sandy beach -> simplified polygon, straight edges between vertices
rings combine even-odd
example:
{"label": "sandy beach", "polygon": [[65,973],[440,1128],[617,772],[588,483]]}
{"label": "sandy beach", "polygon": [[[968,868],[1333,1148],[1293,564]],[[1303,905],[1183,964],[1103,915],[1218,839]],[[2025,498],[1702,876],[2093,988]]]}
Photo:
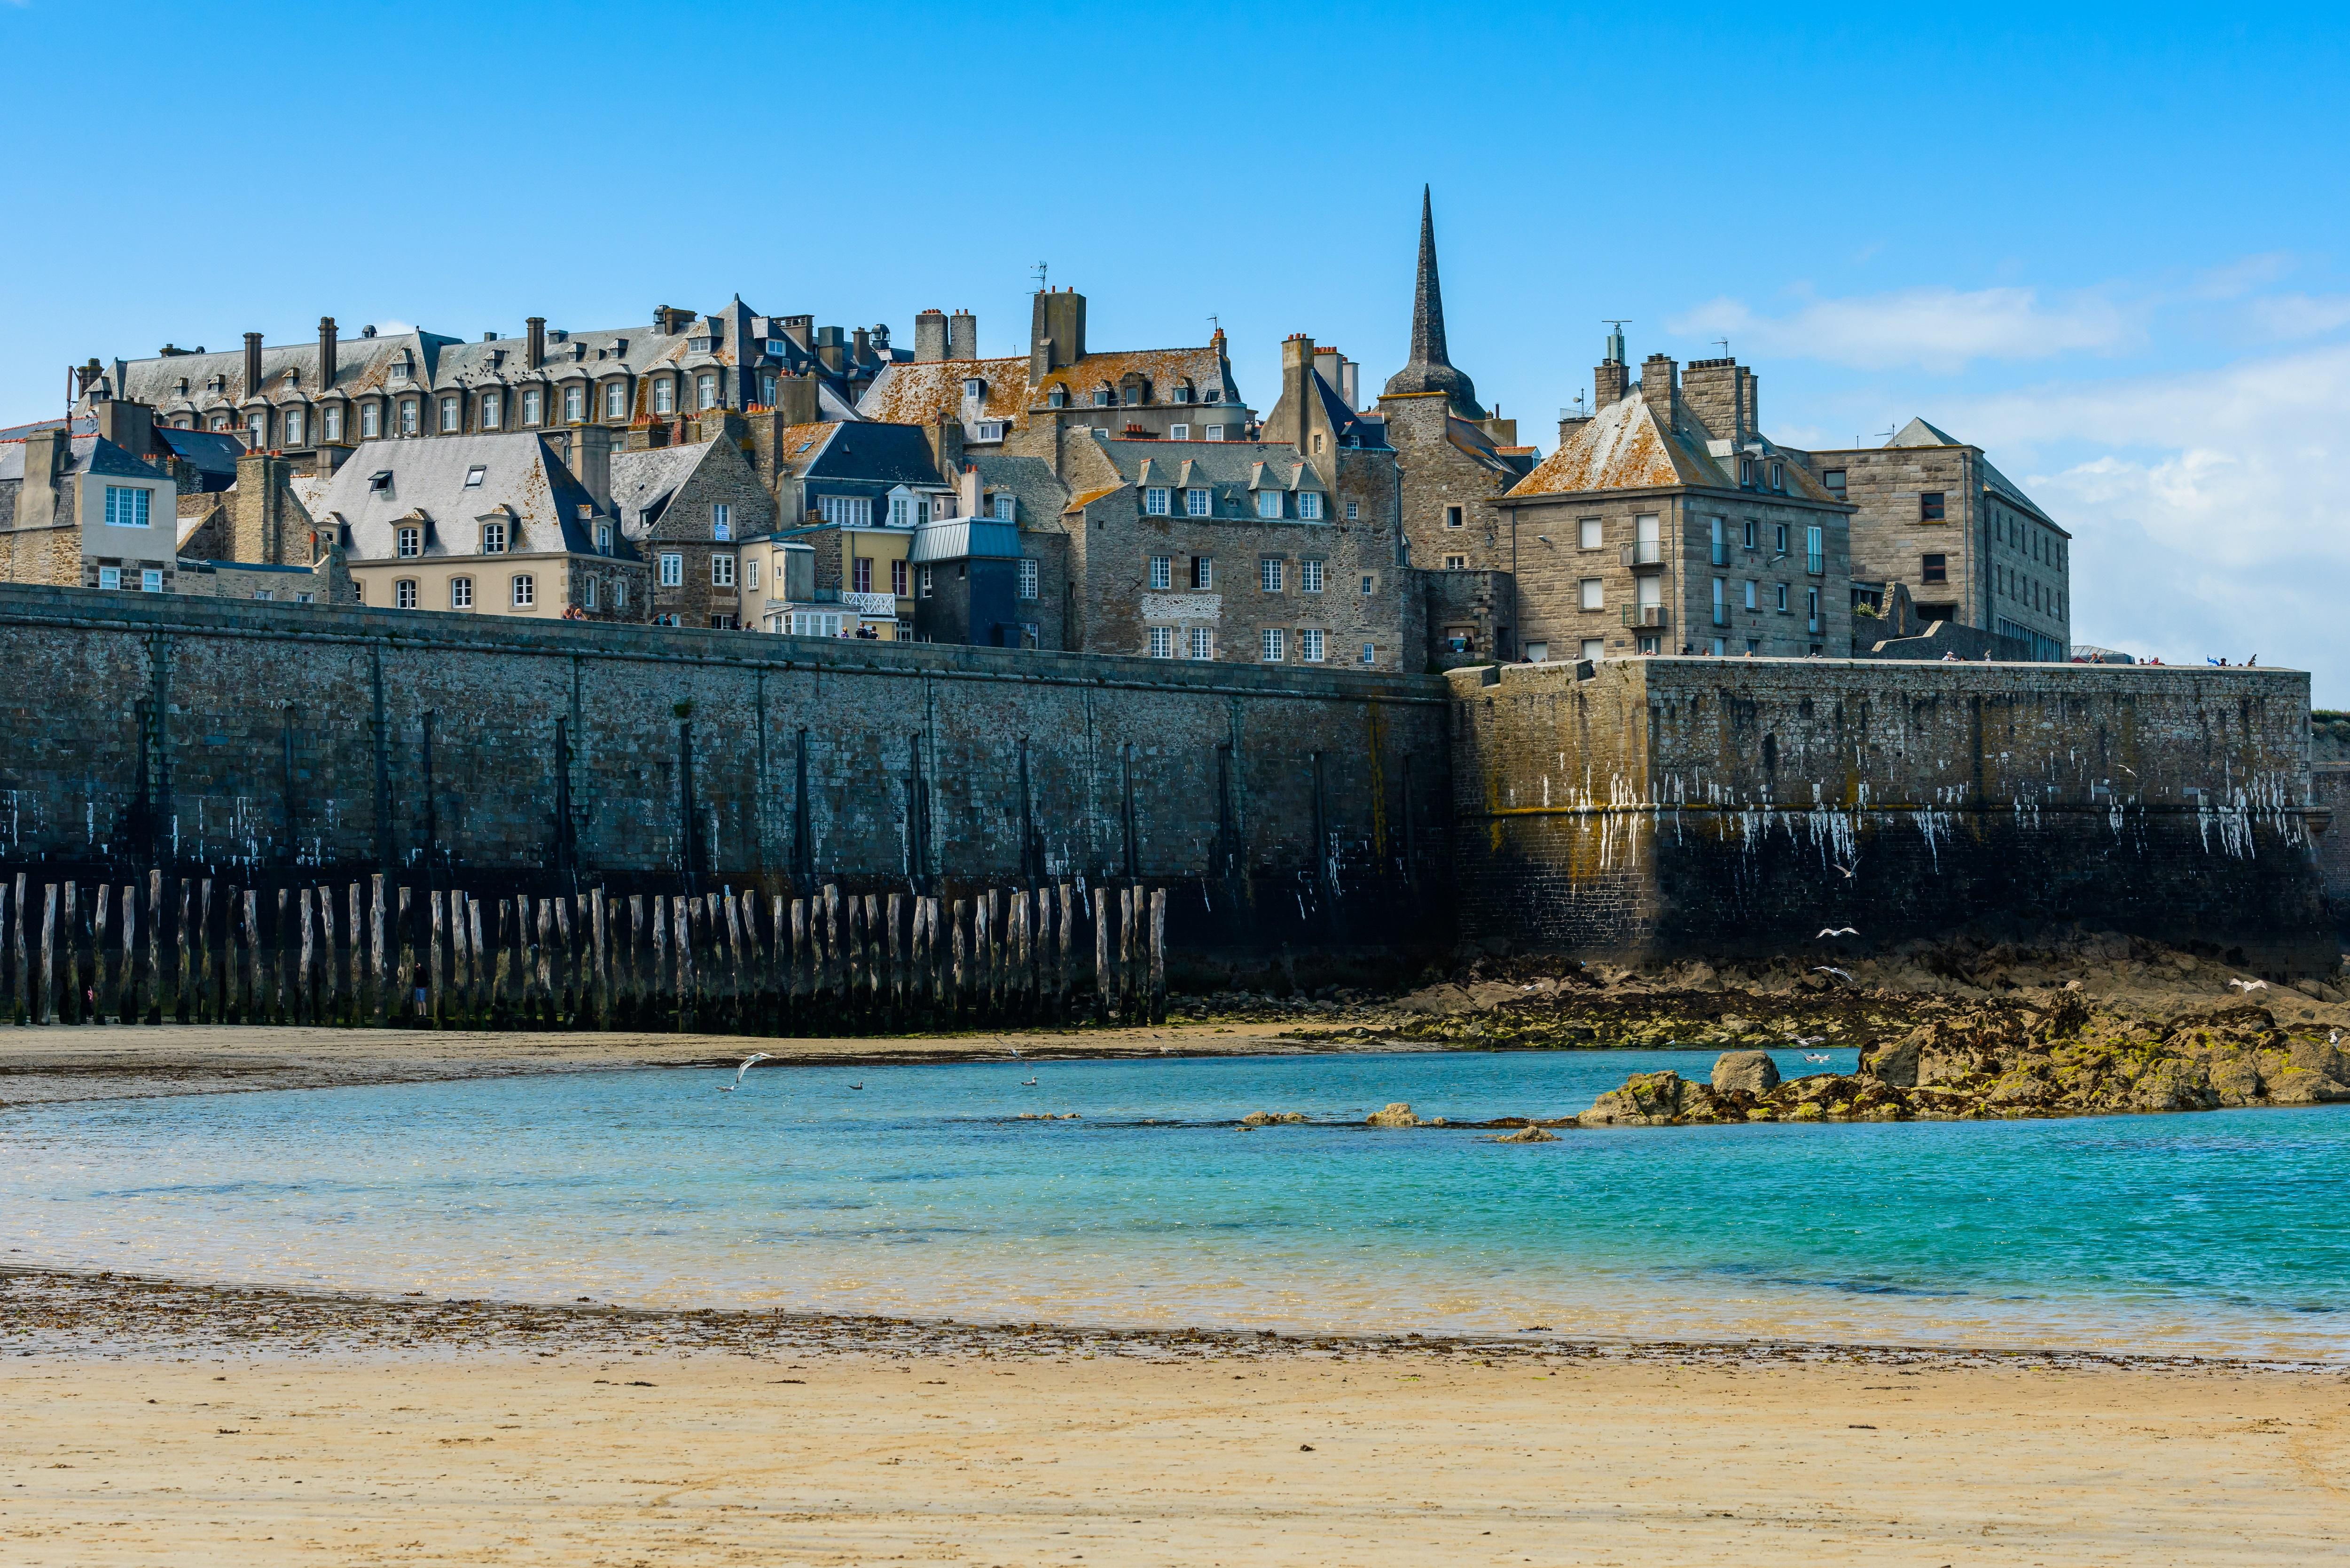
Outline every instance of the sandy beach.
{"label": "sandy beach", "polygon": [[1008,1331],[719,1314],[323,1299],[34,1273],[8,1279],[0,1432],[0,1538],[11,1563],[2286,1563],[2326,1560],[2350,1542],[2350,1382],[2338,1371],[1930,1352],[1510,1343],[1436,1345]]}

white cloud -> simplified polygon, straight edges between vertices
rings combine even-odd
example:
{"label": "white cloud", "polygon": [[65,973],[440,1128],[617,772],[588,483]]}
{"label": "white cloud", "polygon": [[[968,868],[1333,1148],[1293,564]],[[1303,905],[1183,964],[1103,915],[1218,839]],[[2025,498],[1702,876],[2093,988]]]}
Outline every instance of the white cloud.
{"label": "white cloud", "polygon": [[2313,296],[2303,293],[2271,296],[2253,301],[2250,307],[2255,321],[2272,337],[2282,339],[2321,336],[2350,324],[2350,296]]}
{"label": "white cloud", "polygon": [[1810,301],[1790,316],[1761,317],[1738,299],[1718,298],[1668,322],[1670,330],[1691,337],[1731,337],[1734,352],[1751,349],[1787,357],[1810,358],[1867,370],[1911,367],[1952,373],[1976,359],[2032,359],[2080,351],[2108,353],[2137,341],[2140,327],[2129,314],[2097,294],[2081,294],[2047,305],[2032,287],[2005,287],[1966,291],[1936,285],[1867,296]]}
{"label": "white cloud", "polygon": [[2208,370],[2042,388],[1957,403],[1949,426],[1981,446],[2074,534],[2075,631],[2080,639],[2194,662],[2212,654],[2312,670],[2320,704],[2350,703],[2350,504],[2333,480],[2350,394],[2350,345],[2332,345]]}
{"label": "white cloud", "polygon": [[378,333],[386,337],[413,332],[416,328],[413,323],[394,319],[373,323]]}

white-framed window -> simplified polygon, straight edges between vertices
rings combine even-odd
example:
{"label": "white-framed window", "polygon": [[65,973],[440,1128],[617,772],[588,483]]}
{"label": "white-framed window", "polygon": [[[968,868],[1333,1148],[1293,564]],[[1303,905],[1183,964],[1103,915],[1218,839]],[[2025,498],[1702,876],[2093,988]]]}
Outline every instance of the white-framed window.
{"label": "white-framed window", "polygon": [[628,580],[624,578],[615,579],[613,587],[613,604],[616,610],[625,610],[628,607],[629,596]]}
{"label": "white-framed window", "polygon": [[473,607],[473,582],[470,576],[456,576],[450,579],[450,604],[452,610],[468,610]]}
{"label": "white-framed window", "polygon": [[1599,660],[1605,658],[1605,638],[1587,638],[1580,640],[1578,658],[1584,660]]}
{"label": "white-framed window", "polygon": [[660,585],[666,587],[681,587],[682,583],[683,559],[681,553],[661,553],[659,557],[659,577]]}
{"label": "white-framed window", "polygon": [[1300,647],[1301,659],[1305,662],[1322,662],[1325,659],[1325,633],[1321,629],[1308,628],[1300,631]]}
{"label": "white-framed window", "polygon": [[598,579],[591,575],[582,579],[582,607],[592,610],[598,607]]}
{"label": "white-framed window", "polygon": [[159,594],[163,588],[163,571],[160,568],[145,568],[140,573],[140,586],[143,591]]}
{"label": "white-framed window", "polygon": [[229,417],[224,413],[214,413],[210,418],[208,428],[214,431],[225,431],[229,427]]}
{"label": "white-framed window", "polygon": [[1284,515],[1281,492],[1271,490],[1258,492],[1257,497],[1256,514],[1261,519],[1279,519]]}
{"label": "white-framed window", "polygon": [[1284,591],[1284,564],[1280,557],[1263,557],[1260,562],[1260,584],[1262,591],[1267,593],[1279,593]]}
{"label": "white-framed window", "polygon": [[102,590],[119,590],[121,587],[121,571],[119,566],[100,566],[98,574],[98,587]]}
{"label": "white-framed window", "polygon": [[1374,595],[1376,588],[1376,576],[1371,574],[1363,574],[1359,579],[1359,591],[1362,596],[1368,597]]}
{"label": "white-framed window", "polygon": [[485,431],[495,431],[501,428],[503,416],[503,397],[497,392],[486,392],[482,396],[480,421],[482,429]]}
{"label": "white-framed window", "polygon": [[838,638],[843,635],[844,614],[839,612],[792,611],[787,618],[789,635]]}
{"label": "white-framed window", "polygon": [[420,526],[402,526],[396,531],[396,554],[400,558],[412,558],[421,556],[422,530]]}
{"label": "white-framed window", "polygon": [[1153,627],[1149,629],[1149,656],[1155,659],[1173,659],[1175,651],[1175,628],[1164,627]]}
{"label": "white-framed window", "polygon": [[889,498],[889,525],[895,527],[910,527],[911,521],[911,500],[905,496],[893,496]]}
{"label": "white-framed window", "polygon": [[1789,585],[1783,582],[1773,585],[1774,592],[1774,607],[1777,613],[1785,614],[1790,612],[1789,595]]}
{"label": "white-framed window", "polygon": [[1580,578],[1579,590],[1579,608],[1587,611],[1604,610],[1604,579],[1597,577]]}
{"label": "white-framed window", "polygon": [[1016,499],[1011,493],[999,493],[993,499],[993,515],[997,521],[1011,522],[1015,521]]}
{"label": "white-framed window", "polygon": [[1213,639],[1212,628],[1205,627],[1193,627],[1187,629],[1187,658],[1202,660],[1213,659]]}
{"label": "white-framed window", "polygon": [[980,421],[974,426],[975,434],[972,439],[981,442],[997,442],[1004,439],[1004,422],[1000,421]]}
{"label": "white-framed window", "polygon": [[1189,441],[1191,434],[1191,429],[1189,423],[1174,423],[1170,426],[1168,439],[1174,441]]}
{"label": "white-framed window", "polygon": [[653,387],[653,411],[658,414],[668,414],[675,411],[675,384],[670,378],[664,377],[655,380]]}
{"label": "white-framed window", "polygon": [[1603,520],[1598,518],[1584,518],[1578,522],[1578,547],[1585,551],[1597,550],[1603,547],[1604,536]]}
{"label": "white-framed window", "polygon": [[1166,590],[1171,588],[1171,556],[1153,556],[1149,560],[1149,586],[1153,590]]}
{"label": "white-framed window", "polygon": [[543,422],[543,392],[541,389],[530,388],[522,392],[522,412],[524,424],[527,427],[537,427]]}
{"label": "white-framed window", "polygon": [[414,579],[401,579],[395,583],[395,607],[404,610],[412,610],[417,607],[419,600],[419,585]]}
{"label": "white-framed window", "polygon": [[756,590],[760,585],[760,562],[756,556],[743,557],[742,567],[743,587],[747,590]]}
{"label": "white-framed window", "polygon": [[1209,441],[1222,441],[1225,438],[1225,426],[1221,424],[1207,424],[1203,431],[1203,439]]}
{"label": "white-framed window", "polygon": [[628,410],[627,384],[617,380],[606,385],[604,400],[605,414],[608,421],[619,421],[626,417]]}
{"label": "white-framed window", "polygon": [[343,410],[339,404],[330,404],[322,411],[323,440],[329,441],[340,441],[343,431]]}
{"label": "white-framed window", "polygon": [[1360,521],[1360,503],[1351,500],[1347,503],[1346,513],[1347,520],[1350,522]]}
{"label": "white-framed window", "polygon": [[596,548],[598,554],[608,556],[612,553],[613,544],[612,525],[608,522],[599,522],[595,528],[595,537]]}
{"label": "white-framed window", "polygon": [[1185,515],[1195,517],[1206,517],[1212,514],[1212,495],[1211,491],[1202,487],[1188,488],[1185,493]]}
{"label": "white-framed window", "polygon": [[301,410],[290,409],[282,413],[282,439],[286,447],[297,447],[303,444],[304,418]]}
{"label": "white-framed window", "polygon": [[536,601],[536,587],[535,576],[528,575],[517,575],[512,580],[512,603],[514,607],[524,608],[534,607]]}
{"label": "white-framed window", "polygon": [[1359,662],[1366,666],[1376,663],[1376,644],[1367,642],[1361,645]]}
{"label": "white-framed window", "polygon": [[713,540],[721,542],[731,542],[731,504],[716,503],[712,504],[711,512]]}
{"label": "white-framed window", "polygon": [[457,396],[442,396],[439,400],[439,429],[442,433],[454,433],[461,429],[461,401]]}
{"label": "white-framed window", "polygon": [[373,403],[362,404],[360,410],[360,432],[362,439],[377,439],[380,434],[380,407]]}
{"label": "white-framed window", "polygon": [[764,407],[772,408],[775,401],[778,379],[775,372],[766,371],[760,374],[760,400]]}
{"label": "white-framed window", "polygon": [[495,554],[505,553],[508,548],[509,538],[507,524],[502,521],[484,522],[482,529],[482,553],[486,554]]}
{"label": "white-framed window", "polygon": [[1454,555],[1444,557],[1445,570],[1467,570],[1467,560],[1465,555]]}
{"label": "white-framed window", "polygon": [[403,400],[399,406],[400,433],[405,436],[413,436],[419,434],[420,405],[415,400]]}
{"label": "white-framed window", "polygon": [[564,418],[567,422],[584,422],[585,411],[586,389],[581,385],[567,385],[563,389],[563,407]]}
{"label": "white-framed window", "polygon": [[109,486],[106,487],[104,512],[106,524],[110,526],[144,528],[150,526],[150,492],[144,487]]}
{"label": "white-framed window", "polygon": [[1020,561],[1019,573],[1019,597],[1024,599],[1034,600],[1039,597],[1039,566],[1035,558],[1024,557]]}
{"label": "white-framed window", "polygon": [[928,564],[921,566],[919,582],[920,597],[925,598],[932,597],[934,586],[933,567]]}
{"label": "white-framed window", "polygon": [[253,595],[254,599],[259,601],[269,601],[274,597],[271,590],[262,589],[255,591]]}
{"label": "white-framed window", "polygon": [[1284,659],[1286,641],[1284,631],[1279,628],[1263,628],[1261,633],[1261,660],[1270,662],[1281,661]]}
{"label": "white-framed window", "polygon": [[851,527],[864,527],[871,524],[872,504],[869,497],[826,496],[819,499],[819,513],[824,522],[834,526]]}
{"label": "white-framed window", "polygon": [[1325,564],[1322,560],[1310,558],[1300,561],[1300,590],[1308,593],[1320,593],[1324,591],[1325,576]]}
{"label": "white-framed window", "polygon": [[1211,557],[1194,556],[1191,558],[1191,587],[1195,590],[1211,590],[1214,587],[1213,561]]}
{"label": "white-framed window", "polygon": [[1145,510],[1148,514],[1159,516],[1168,515],[1171,514],[1170,489],[1163,486],[1149,486],[1145,488]]}
{"label": "white-framed window", "polygon": [[1297,499],[1298,515],[1301,520],[1318,521],[1323,517],[1323,496],[1318,493],[1307,491],[1299,493]]}
{"label": "white-framed window", "polygon": [[705,410],[715,406],[717,401],[717,379],[714,373],[703,372],[696,378],[696,408]]}
{"label": "white-framed window", "polygon": [[852,591],[860,594],[869,594],[872,590],[872,567],[873,562],[871,557],[859,556],[853,559],[851,566],[850,580]]}
{"label": "white-framed window", "polygon": [[910,562],[903,557],[891,560],[890,566],[891,593],[893,597],[903,597],[910,595]]}
{"label": "white-framed window", "polygon": [[732,553],[716,553],[711,556],[711,581],[713,587],[734,587],[736,558]]}
{"label": "white-framed window", "polygon": [[266,447],[267,415],[262,411],[247,416],[248,449],[258,451]]}

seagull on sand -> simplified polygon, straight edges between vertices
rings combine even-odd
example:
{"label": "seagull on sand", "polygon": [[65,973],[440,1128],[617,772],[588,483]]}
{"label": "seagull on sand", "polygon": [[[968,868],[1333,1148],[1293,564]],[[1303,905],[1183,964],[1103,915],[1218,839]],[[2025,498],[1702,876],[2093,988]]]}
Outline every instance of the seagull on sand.
{"label": "seagull on sand", "polygon": [[740,1086],[743,1077],[757,1062],[773,1059],[767,1053],[756,1052],[747,1056],[740,1065],[734,1085],[720,1085],[721,1092],[733,1093]]}
{"label": "seagull on sand", "polygon": [[2251,990],[2268,988],[2266,981],[2257,980],[2231,979],[2228,983],[2232,987],[2241,988],[2248,995]]}
{"label": "seagull on sand", "polygon": [[1833,966],[1814,966],[1814,972],[1823,972],[1836,976],[1849,982],[1853,978],[1848,971]]}
{"label": "seagull on sand", "polygon": [[1822,929],[1817,934],[1817,940],[1846,935],[1855,935],[1859,934],[1855,927]]}

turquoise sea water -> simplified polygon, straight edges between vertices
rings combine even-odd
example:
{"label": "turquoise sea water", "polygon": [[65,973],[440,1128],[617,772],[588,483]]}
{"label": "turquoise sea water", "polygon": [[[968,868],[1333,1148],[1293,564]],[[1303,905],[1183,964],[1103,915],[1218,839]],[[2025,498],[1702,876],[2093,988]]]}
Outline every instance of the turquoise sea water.
{"label": "turquoise sea water", "polygon": [[[715,1092],[733,1074],[683,1069],[48,1106],[0,1112],[0,1239],[10,1262],[107,1267],[192,1278],[526,1299],[764,1306],[993,1321],[1406,1331],[1548,1329],[1596,1335],[1918,1342],[2350,1357],[2350,1107],[2026,1122],[1563,1131],[1555,1144],[1500,1146],[1476,1131],[1305,1127],[1237,1132],[1230,1122],[1257,1108],[1354,1119],[1392,1099],[1428,1116],[1570,1115],[1634,1070],[1708,1071],[1702,1052],[1324,1056],[754,1070],[738,1095]],[[1074,1111],[1078,1121],[1011,1121],[1018,1111]],[[1783,1073],[1821,1070],[1784,1053]]]}

